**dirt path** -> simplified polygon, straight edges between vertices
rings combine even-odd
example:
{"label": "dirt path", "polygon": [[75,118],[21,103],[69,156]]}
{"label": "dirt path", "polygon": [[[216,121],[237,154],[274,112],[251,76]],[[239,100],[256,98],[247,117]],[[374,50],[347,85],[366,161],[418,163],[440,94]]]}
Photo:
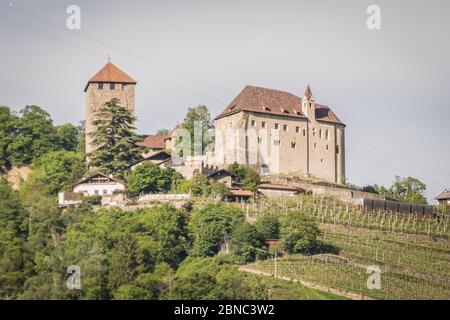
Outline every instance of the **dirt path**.
{"label": "dirt path", "polygon": [[[288,277],[282,276],[277,276],[276,278],[300,284],[304,286],[309,288],[331,293],[348,298],[354,300],[375,300],[369,297],[353,293],[340,290],[309,282],[298,279],[293,279]],[[244,272],[255,274],[263,276],[274,277],[274,275],[270,273],[265,272],[253,269],[247,266],[242,266],[238,268],[239,271]]]}

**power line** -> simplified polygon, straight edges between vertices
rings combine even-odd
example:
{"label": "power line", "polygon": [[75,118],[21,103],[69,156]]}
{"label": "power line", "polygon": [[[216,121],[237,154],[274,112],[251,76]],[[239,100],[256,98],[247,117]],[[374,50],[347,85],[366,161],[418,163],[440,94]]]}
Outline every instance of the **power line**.
{"label": "power line", "polygon": [[379,148],[360,141],[350,138],[350,140],[363,145],[365,146],[384,153],[389,154],[402,160],[409,162],[413,164],[438,173],[446,175],[450,177],[450,173],[445,172],[438,169],[433,168],[419,162],[414,161],[412,160],[396,154],[392,152],[384,150]]}
{"label": "power line", "polygon": [[173,66],[161,64],[152,59],[142,57],[120,48],[112,46],[110,44],[103,42],[92,36],[71,30],[37,16],[27,11],[16,8],[8,4],[0,3],[3,6],[44,23],[51,26],[62,30],[69,33],[96,43],[108,48],[118,51],[124,54],[154,65],[164,70],[175,73],[181,76],[209,87],[227,94],[232,94],[232,93],[202,80],[200,80],[190,75],[183,72],[178,71]]}
{"label": "power line", "polygon": [[[398,168],[378,160],[353,152],[349,150],[346,150],[347,152],[358,156],[365,159],[382,165],[387,167],[404,173],[408,175],[410,175],[410,174],[411,173],[404,171],[406,170],[400,169]],[[427,181],[434,185],[443,187],[447,187],[440,183],[424,178],[413,175],[411,175],[411,176],[417,179]]]}
{"label": "power line", "polygon": [[[35,32],[65,44],[68,46],[75,48],[95,56],[99,57],[104,58],[104,56],[100,54],[67,41],[49,34],[37,29],[26,25],[22,23],[4,16],[0,15],[0,19],[3,19],[9,22],[20,26],[31,31]],[[220,105],[225,105],[225,102],[217,100],[201,93],[191,89],[183,86],[171,81],[154,75],[146,72],[138,68],[133,66],[128,66],[132,69],[143,74],[148,77],[161,81],[168,83],[174,86],[182,89],[191,93],[202,97]]]}

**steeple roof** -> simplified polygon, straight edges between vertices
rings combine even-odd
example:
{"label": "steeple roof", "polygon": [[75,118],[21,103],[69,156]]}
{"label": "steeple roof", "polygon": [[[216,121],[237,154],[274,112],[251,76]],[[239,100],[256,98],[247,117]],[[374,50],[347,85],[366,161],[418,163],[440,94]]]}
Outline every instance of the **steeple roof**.
{"label": "steeple roof", "polygon": [[132,78],[109,61],[106,65],[91,78],[88,82],[86,86],[85,91],[86,91],[90,83],[119,83],[134,84],[138,83]]}
{"label": "steeple roof", "polygon": [[305,98],[308,100],[312,100],[310,99],[313,98],[312,90],[311,89],[309,83],[305,92],[304,97]]}

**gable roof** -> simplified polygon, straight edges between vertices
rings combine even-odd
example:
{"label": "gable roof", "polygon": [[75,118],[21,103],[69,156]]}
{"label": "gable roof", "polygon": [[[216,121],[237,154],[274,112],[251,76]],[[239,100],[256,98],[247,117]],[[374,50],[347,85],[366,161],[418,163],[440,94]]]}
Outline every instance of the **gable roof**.
{"label": "gable roof", "polygon": [[142,141],[138,143],[139,146],[148,147],[146,148],[153,149],[165,149],[166,147],[165,141],[168,136],[169,135],[149,135]]}
{"label": "gable roof", "polygon": [[287,92],[265,88],[252,86],[246,86],[233,100],[228,106],[216,119],[220,118],[243,111],[250,111],[273,114],[286,115],[297,117],[305,117],[301,110],[301,98]]}
{"label": "gable roof", "polygon": [[154,153],[149,156],[136,161],[129,165],[129,167],[133,166],[145,161],[157,160],[161,160],[161,162],[165,162],[167,160],[171,158],[171,154],[163,150]]}
{"label": "gable roof", "polygon": [[102,173],[98,172],[97,172],[95,173],[94,173],[89,176],[85,177],[74,183],[75,186],[86,182],[94,178],[99,176],[104,178],[108,179],[117,183],[124,184],[125,186],[125,182],[123,181],[118,180]]}
{"label": "gable roof", "polygon": [[288,191],[299,191],[299,189],[297,188],[285,185],[277,184],[264,183],[258,185],[258,189],[272,189]]}
{"label": "gable roof", "polygon": [[437,200],[446,200],[450,199],[450,191],[445,190],[445,191],[440,194],[434,198]]}
{"label": "gable roof", "polygon": [[[233,100],[227,107],[215,120],[243,111],[263,113],[301,118],[306,118],[302,111],[302,98],[290,93],[278,90],[252,86],[246,86]],[[322,121],[343,124],[331,109],[327,106],[316,103],[316,121]],[[311,90],[308,85],[305,95],[312,96]]]}
{"label": "gable roof", "polygon": [[85,92],[86,91],[90,83],[117,83],[134,84],[138,83],[136,81],[109,61],[105,66],[92,77],[88,82],[85,88]]}
{"label": "gable roof", "polygon": [[215,171],[214,171],[207,175],[208,178],[210,178],[214,176],[220,175],[225,176],[229,176],[233,178],[237,178],[235,177],[237,176],[228,170],[224,169],[220,169]]}
{"label": "gable roof", "polygon": [[254,195],[252,191],[241,189],[230,189],[229,191],[229,195],[232,196],[248,197],[252,197]]}

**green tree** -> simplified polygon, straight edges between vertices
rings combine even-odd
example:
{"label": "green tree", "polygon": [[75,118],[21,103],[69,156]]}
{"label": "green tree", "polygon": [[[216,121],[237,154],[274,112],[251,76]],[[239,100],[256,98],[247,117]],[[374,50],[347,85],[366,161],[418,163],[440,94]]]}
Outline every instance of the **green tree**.
{"label": "green tree", "polygon": [[[210,131],[213,127],[211,116],[208,109],[205,105],[199,105],[196,107],[189,108],[183,123],[181,124],[181,128],[186,130],[189,134],[190,138],[190,146],[187,146],[188,150],[190,149],[190,155],[201,155],[205,153],[212,145],[215,139],[211,136]],[[178,155],[188,156],[182,152],[184,150],[179,150],[184,143],[182,141],[183,138],[180,136],[177,143]],[[194,130],[198,130],[197,134]],[[201,140],[202,141],[197,141],[194,139]]]}
{"label": "green tree", "polygon": [[256,288],[254,284],[253,277],[244,273],[238,271],[236,266],[230,261],[217,256],[213,258],[187,258],[180,266],[175,275],[175,281],[170,299],[193,300],[227,300],[250,299],[263,299],[266,295],[260,293],[260,288]]}
{"label": "green tree", "polygon": [[265,213],[257,217],[255,226],[264,239],[279,239],[280,235],[280,223],[277,215],[272,213]]}
{"label": "green tree", "polygon": [[406,202],[422,204],[428,204],[425,196],[426,185],[417,178],[409,177],[402,178],[396,175],[395,180],[389,190],[393,196],[395,198],[402,201]]}
{"label": "green tree", "polygon": [[8,151],[8,147],[14,140],[15,129],[14,128],[14,123],[16,123],[18,119],[17,116],[11,114],[10,109],[5,106],[0,106],[0,171],[3,171],[9,169],[11,165],[10,159]]}
{"label": "green tree", "polygon": [[89,155],[90,161],[90,166],[101,168],[105,173],[115,175],[116,177],[123,178],[127,171],[129,164],[139,159],[145,148],[136,145],[142,139],[134,132],[135,128],[133,125],[136,119],[127,108],[121,106],[118,99],[114,98],[97,111],[96,115],[97,119],[93,123],[97,129],[92,134],[94,144],[97,148]]}
{"label": "green tree", "polygon": [[235,206],[222,203],[216,204],[209,204],[202,209],[195,211],[193,214],[191,225],[191,236],[193,240],[192,254],[198,256],[212,256],[218,253],[221,245],[225,239],[231,235],[236,226],[244,222],[244,216],[240,209]]}
{"label": "green tree", "polygon": [[136,196],[142,193],[166,193],[172,189],[172,185],[183,179],[181,175],[172,168],[161,168],[153,163],[146,161],[135,168],[127,178],[128,181],[127,188],[129,192],[132,196]]}
{"label": "green tree", "polygon": [[169,298],[170,291],[173,284],[174,273],[170,266],[164,263],[156,265],[154,273],[143,273],[137,276],[135,280],[130,283],[122,285],[114,292],[113,297],[114,299],[125,300],[165,300]]}
{"label": "green tree", "polygon": [[56,133],[57,135],[58,143],[64,150],[69,151],[76,151],[79,143],[79,133],[77,127],[71,124],[66,124],[56,127]]}
{"label": "green tree", "polygon": [[255,170],[248,166],[235,163],[231,165],[230,165],[228,169],[229,171],[233,173],[236,177],[237,182],[241,184],[244,188],[252,191],[256,193],[258,185],[260,182],[260,176]]}
{"label": "green tree", "polygon": [[295,211],[290,211],[281,218],[281,223],[280,236],[285,249],[290,253],[311,253],[317,247],[317,238],[320,234],[320,231],[316,223],[310,218],[301,212]]}
{"label": "green tree", "polygon": [[0,299],[9,299],[16,298],[20,292],[26,277],[24,271],[25,259],[24,244],[27,234],[26,213],[19,200],[18,196],[2,178],[0,178]]}
{"label": "green tree", "polygon": [[61,191],[68,191],[73,183],[82,177],[86,170],[85,163],[81,155],[70,151],[54,151],[40,157],[34,163],[33,171],[28,179],[23,183],[22,192],[28,192],[32,189],[37,189],[48,195],[55,195]]}
{"label": "green tree", "polygon": [[50,151],[61,149],[61,147],[58,142],[58,138],[56,130],[49,114],[39,106],[31,105],[33,106],[27,106],[22,110],[20,112],[20,117],[17,118],[14,124],[14,140],[8,147],[7,152],[9,153],[10,161],[13,165],[21,165],[26,164]]}
{"label": "green tree", "polygon": [[149,265],[144,264],[144,254],[137,241],[132,234],[126,234],[128,233],[120,235],[114,247],[111,252],[109,279],[109,283],[112,289],[113,290],[120,286],[131,282],[140,274],[148,271]]}
{"label": "green tree", "polygon": [[244,263],[253,262],[256,258],[260,259],[266,256],[265,252],[266,248],[265,242],[263,236],[258,232],[257,228],[253,225],[248,223],[244,223],[236,227],[232,234],[233,251],[240,259]]}

